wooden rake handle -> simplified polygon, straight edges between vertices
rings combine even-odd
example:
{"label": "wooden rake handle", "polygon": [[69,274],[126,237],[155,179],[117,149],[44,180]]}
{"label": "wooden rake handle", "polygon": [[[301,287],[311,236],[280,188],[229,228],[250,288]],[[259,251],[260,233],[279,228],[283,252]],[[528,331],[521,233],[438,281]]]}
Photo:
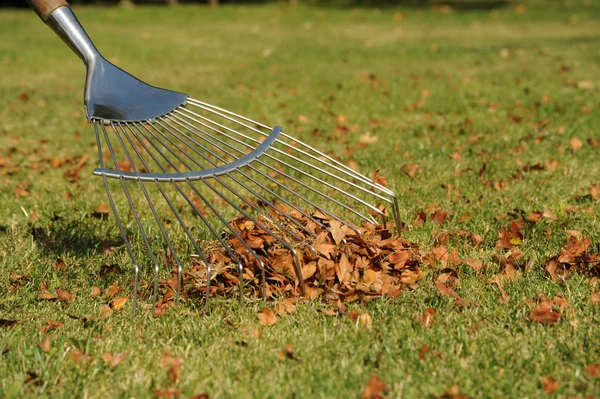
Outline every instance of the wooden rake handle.
{"label": "wooden rake handle", "polygon": [[41,19],[45,22],[50,14],[56,9],[60,7],[66,6],[68,7],[69,5],[66,0],[26,0],[29,5],[33,8]]}

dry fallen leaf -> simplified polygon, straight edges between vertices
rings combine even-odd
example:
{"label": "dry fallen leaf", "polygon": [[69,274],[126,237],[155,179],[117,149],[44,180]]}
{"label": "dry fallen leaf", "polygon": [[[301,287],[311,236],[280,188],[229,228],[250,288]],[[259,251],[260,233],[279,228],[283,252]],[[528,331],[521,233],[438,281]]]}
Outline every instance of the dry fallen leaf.
{"label": "dry fallen leaf", "polygon": [[61,301],[68,302],[73,302],[75,299],[75,295],[70,293],[69,292],[64,290],[56,289],[55,291]]}
{"label": "dry fallen leaf", "polygon": [[375,375],[372,375],[370,378],[361,395],[361,399],[381,399],[384,397],[383,394],[388,389],[386,384],[382,381]]}
{"label": "dry fallen leaf", "polygon": [[264,307],[261,312],[257,314],[257,316],[259,320],[259,324],[266,326],[269,326],[275,324],[278,320],[278,319],[274,312],[271,309]]}
{"label": "dry fallen leaf", "polygon": [[436,312],[437,311],[433,308],[427,308],[423,313],[421,319],[421,325],[426,328],[431,328],[434,321],[434,316]]}
{"label": "dry fallen leaf", "polygon": [[44,350],[44,352],[49,352],[51,343],[51,341],[50,337],[46,334],[45,333],[43,340],[39,342],[38,341],[38,346]]}
{"label": "dry fallen leaf", "polygon": [[108,367],[114,368],[115,367],[119,365],[128,355],[130,351],[123,351],[125,352],[115,353],[113,354],[106,352],[102,354],[102,359]]}
{"label": "dry fallen leaf", "polygon": [[165,352],[161,357],[160,362],[161,367],[168,370],[170,383],[175,385],[179,379],[179,369],[183,362],[183,358]]}
{"label": "dry fallen leaf", "polygon": [[101,288],[96,286],[92,286],[90,292],[90,296],[91,298],[95,298],[101,295]]}
{"label": "dry fallen leaf", "polygon": [[540,379],[543,388],[546,393],[551,394],[558,390],[559,386],[560,386],[557,380],[551,377],[550,378],[543,376]]}
{"label": "dry fallen leaf", "polygon": [[579,138],[575,137],[574,137],[570,139],[570,143],[571,149],[575,152],[579,150],[582,147],[583,143]]}
{"label": "dry fallen leaf", "polygon": [[560,313],[551,310],[554,302],[546,300],[538,304],[534,310],[530,313],[529,318],[533,321],[546,325],[556,323],[560,318]]}
{"label": "dry fallen leaf", "polygon": [[122,297],[114,299],[112,302],[112,308],[114,311],[118,311],[122,310],[124,306],[127,302],[129,298],[129,297],[125,296],[127,297]]}

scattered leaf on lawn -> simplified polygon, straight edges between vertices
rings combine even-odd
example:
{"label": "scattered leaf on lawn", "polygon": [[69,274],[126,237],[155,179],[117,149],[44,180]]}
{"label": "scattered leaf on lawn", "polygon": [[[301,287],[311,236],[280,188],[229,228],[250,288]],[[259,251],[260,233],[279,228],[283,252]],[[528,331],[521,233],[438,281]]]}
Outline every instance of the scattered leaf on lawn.
{"label": "scattered leaf on lawn", "polygon": [[557,380],[551,377],[549,378],[543,375],[540,379],[543,388],[546,393],[551,394],[555,392],[559,388],[559,384]]}
{"label": "scattered leaf on lawn", "polygon": [[96,286],[92,286],[90,292],[90,296],[91,298],[95,298],[101,295],[101,288]]}
{"label": "scattered leaf on lawn", "polygon": [[466,261],[464,262],[476,271],[474,272],[478,272],[482,270],[483,266],[483,262],[479,260],[471,258],[467,258],[463,260]]}
{"label": "scattered leaf on lawn", "polygon": [[64,323],[56,321],[48,320],[47,320],[45,325],[40,328],[40,332],[45,333],[46,333],[55,329],[63,328],[64,324]]}
{"label": "scattered leaf on lawn", "polygon": [[560,313],[552,310],[553,302],[549,300],[544,300],[536,306],[529,316],[530,320],[546,325],[556,323],[560,318]]}
{"label": "scattered leaf on lawn", "polygon": [[590,297],[590,300],[592,304],[600,304],[600,291],[598,291],[593,293],[592,293]]}
{"label": "scattered leaf on lawn", "polygon": [[266,326],[269,326],[275,324],[278,320],[278,319],[274,312],[270,309],[265,307],[262,311],[257,314],[257,316],[259,320],[259,324]]}
{"label": "scattered leaf on lawn", "polygon": [[156,397],[159,398],[172,399],[179,398],[181,395],[181,391],[172,387],[167,387],[169,388],[160,389],[156,389],[155,392]]}
{"label": "scattered leaf on lawn", "polygon": [[45,334],[43,340],[39,342],[38,341],[38,346],[43,349],[46,353],[47,352],[50,350],[51,340],[49,336],[50,335]]}
{"label": "scattered leaf on lawn", "polygon": [[388,389],[386,384],[382,381],[375,375],[372,375],[370,378],[361,395],[361,399],[382,399],[384,392]]}
{"label": "scattered leaf on lawn", "polygon": [[99,310],[100,310],[100,317],[104,318],[110,316],[113,312],[109,305],[102,305]]}
{"label": "scattered leaf on lawn", "polygon": [[175,384],[179,381],[179,368],[183,362],[183,358],[165,352],[161,357],[160,362],[161,367],[168,370],[170,383]]}
{"label": "scattered leaf on lawn", "polygon": [[84,353],[81,349],[77,348],[71,354],[71,359],[76,363],[84,362],[84,363],[90,360],[91,356]]}
{"label": "scattered leaf on lawn", "polygon": [[286,359],[298,361],[300,361],[296,356],[294,353],[293,345],[289,343],[287,343],[284,347],[284,349],[278,352],[278,358],[281,362],[282,361]]}
{"label": "scattered leaf on lawn", "polygon": [[426,328],[431,328],[434,321],[434,316],[436,312],[437,311],[433,308],[427,308],[423,313],[421,319],[421,325]]}
{"label": "scattered leaf on lawn", "polygon": [[596,365],[589,365],[586,367],[586,371],[589,376],[592,377],[600,377],[600,362]]}
{"label": "scattered leaf on lawn", "polygon": [[129,297],[125,296],[127,297],[122,297],[114,299],[112,302],[112,309],[116,311],[118,311],[122,310],[124,306],[127,302],[129,298]]}
{"label": "scattered leaf on lawn", "polygon": [[47,300],[54,300],[58,298],[57,296],[49,292],[47,288],[47,284],[43,283],[40,288],[40,290],[38,294],[38,298],[40,299]]}
{"label": "scattered leaf on lawn", "polygon": [[61,301],[68,302],[73,302],[75,299],[75,295],[65,290],[57,289],[55,291]]}
{"label": "scattered leaf on lawn", "polygon": [[129,352],[130,351],[123,351],[125,352],[115,353],[113,354],[106,352],[102,354],[102,359],[108,367],[109,367],[113,368],[117,366],[128,356]]}

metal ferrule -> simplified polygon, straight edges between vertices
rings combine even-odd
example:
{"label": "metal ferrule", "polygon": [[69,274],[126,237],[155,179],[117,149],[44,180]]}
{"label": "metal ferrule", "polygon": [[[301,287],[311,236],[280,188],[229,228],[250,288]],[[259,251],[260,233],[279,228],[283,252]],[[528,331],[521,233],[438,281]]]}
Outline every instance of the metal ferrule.
{"label": "metal ferrule", "polygon": [[58,8],[51,13],[47,19],[46,23],[82,60],[88,67],[96,61],[101,56],[75,15],[68,6]]}

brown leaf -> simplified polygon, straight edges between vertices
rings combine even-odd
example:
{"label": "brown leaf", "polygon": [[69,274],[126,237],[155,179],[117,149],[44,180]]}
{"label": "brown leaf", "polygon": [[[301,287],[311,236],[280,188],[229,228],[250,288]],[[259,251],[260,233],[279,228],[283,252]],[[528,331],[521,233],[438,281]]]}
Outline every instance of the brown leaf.
{"label": "brown leaf", "polygon": [[475,270],[475,272],[480,272],[483,267],[483,262],[479,260],[471,258],[468,258],[464,259],[465,263]]}
{"label": "brown leaf", "polygon": [[300,361],[296,356],[294,353],[293,345],[289,343],[285,345],[283,350],[278,352],[278,357],[280,361],[287,360],[285,359]]}
{"label": "brown leaf", "polygon": [[593,304],[600,304],[600,291],[598,291],[593,293],[592,293],[590,297],[590,302]]}
{"label": "brown leaf", "polygon": [[257,316],[259,320],[259,324],[266,326],[269,326],[275,324],[278,320],[278,319],[274,312],[271,309],[264,307],[261,312],[257,314]]}
{"label": "brown leaf", "polygon": [[546,393],[551,394],[555,392],[559,388],[559,384],[557,380],[551,377],[550,378],[543,376],[540,379],[543,388]]}
{"label": "brown leaf", "polygon": [[49,292],[47,288],[47,283],[43,283],[40,287],[40,292],[39,290],[38,297],[39,299],[48,300],[53,300],[58,298],[57,296]]}
{"label": "brown leaf", "polygon": [[431,328],[434,321],[434,316],[436,312],[437,311],[433,308],[428,308],[423,312],[421,320],[421,325],[426,328]]}
{"label": "brown leaf", "polygon": [[71,358],[75,363],[86,362],[90,360],[91,359],[91,355],[87,355],[80,349],[75,349],[71,354]]}
{"label": "brown leaf", "polygon": [[332,237],[336,245],[339,245],[345,237],[348,231],[348,226],[344,225],[338,221],[333,219],[331,220],[330,221],[330,228]]}
{"label": "brown leaf", "polygon": [[70,293],[69,292],[64,290],[56,289],[55,291],[61,301],[68,302],[73,302],[75,299],[75,295]]}
{"label": "brown leaf", "polygon": [[361,395],[361,399],[381,399],[384,397],[383,394],[388,389],[386,384],[382,381],[375,375],[372,375],[370,378]]}
{"label": "brown leaf", "polygon": [[435,285],[438,290],[441,294],[449,296],[457,300],[461,299],[455,291],[442,282],[438,280],[436,280]]}
{"label": "brown leaf", "polygon": [[40,328],[40,332],[45,333],[46,333],[53,330],[61,328],[64,326],[64,323],[50,320],[47,320],[45,325]]}
{"label": "brown leaf", "polygon": [[350,278],[350,274],[353,268],[345,254],[342,254],[339,263],[336,264],[335,267],[336,274],[340,283],[344,283]]}
{"label": "brown leaf", "polygon": [[387,186],[386,178],[382,176],[379,175],[380,170],[378,169],[373,172],[372,179],[373,184],[379,184],[385,187],[386,186]]}
{"label": "brown leaf", "polygon": [[275,305],[274,309],[276,314],[280,316],[293,313],[296,311],[296,306],[297,300],[296,296],[291,298],[287,298],[280,301]]}
{"label": "brown leaf", "polygon": [[576,152],[582,147],[583,143],[580,139],[576,137],[572,137],[570,140],[570,146],[573,151]]}
{"label": "brown leaf", "polygon": [[533,321],[546,325],[556,323],[560,318],[560,313],[551,310],[553,305],[552,301],[546,300],[537,305],[531,313],[530,312],[529,318]]}
{"label": "brown leaf", "polygon": [[586,367],[586,371],[589,376],[592,377],[600,377],[600,363],[599,361],[598,365],[589,365]]}
{"label": "brown leaf", "polygon": [[173,384],[177,383],[179,379],[179,368],[183,362],[183,358],[169,354],[169,353],[165,352],[161,357],[160,362],[161,367],[168,370],[170,383]]}
{"label": "brown leaf", "polygon": [[44,352],[49,352],[51,343],[51,341],[50,337],[46,334],[45,333],[43,340],[39,342],[38,341],[38,346],[44,350]]}
{"label": "brown leaf", "polygon": [[112,308],[114,311],[118,311],[122,310],[124,306],[127,302],[129,298],[127,295],[126,297],[122,297],[114,299],[111,303],[112,307]]}
{"label": "brown leaf", "polygon": [[113,312],[109,305],[102,305],[99,310],[100,310],[100,317],[104,318],[110,316]]}
{"label": "brown leaf", "polygon": [[155,392],[156,397],[158,398],[173,399],[178,398],[182,395],[181,394],[180,390],[177,389],[172,387],[167,387],[169,388],[160,389],[156,389]]}
{"label": "brown leaf", "polygon": [[91,298],[95,298],[101,295],[101,288],[96,286],[92,286],[90,292],[90,296]]}
{"label": "brown leaf", "polygon": [[108,367],[114,368],[115,367],[119,365],[128,355],[130,351],[123,351],[125,352],[115,353],[113,354],[106,352],[102,354],[102,359]]}

